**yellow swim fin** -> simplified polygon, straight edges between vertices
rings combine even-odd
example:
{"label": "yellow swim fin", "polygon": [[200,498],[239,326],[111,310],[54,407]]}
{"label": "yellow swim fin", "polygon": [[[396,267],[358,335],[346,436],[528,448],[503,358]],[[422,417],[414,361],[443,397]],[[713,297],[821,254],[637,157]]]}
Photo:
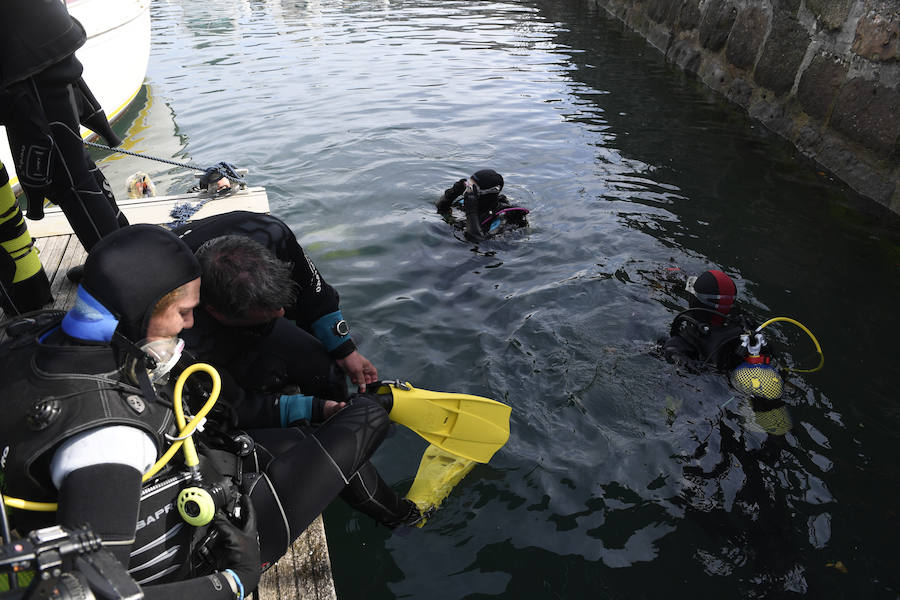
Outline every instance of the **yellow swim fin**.
{"label": "yellow swim fin", "polygon": [[454,455],[484,464],[508,441],[511,407],[487,398],[465,394],[438,392],[414,388],[409,382],[384,381],[377,384],[376,393],[385,394],[389,391],[392,396],[392,406],[389,412],[390,419],[411,429],[432,444]]}
{"label": "yellow swim fin", "polygon": [[[440,505],[449,494],[455,485],[465,477],[472,469],[476,463],[472,460],[460,457],[445,451],[431,443],[424,452],[414,480],[406,496],[410,500],[415,503],[423,515],[429,514]],[[417,523],[415,527],[422,527],[428,519],[424,518]]]}

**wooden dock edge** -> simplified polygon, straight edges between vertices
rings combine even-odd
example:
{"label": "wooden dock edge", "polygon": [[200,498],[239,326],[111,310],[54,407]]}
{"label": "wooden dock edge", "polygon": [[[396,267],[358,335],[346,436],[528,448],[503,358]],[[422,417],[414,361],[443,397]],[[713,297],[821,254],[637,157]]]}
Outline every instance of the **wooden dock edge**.
{"label": "wooden dock edge", "polygon": [[322,516],[319,516],[295,542],[286,554],[273,566],[263,574],[259,587],[255,595],[258,600],[336,600],[336,593],[333,581],[327,544]]}
{"label": "wooden dock edge", "polygon": [[[297,539],[282,558],[262,575],[259,588],[253,595],[257,600],[336,600],[336,597],[323,521],[320,515]],[[59,209],[48,209],[45,220],[26,222],[37,247],[43,267],[51,283],[51,290],[54,300],[46,309],[68,310],[75,302],[76,286],[67,279],[66,273],[69,268],[83,263],[87,254],[72,232]],[[131,223],[165,223],[170,220],[169,209],[184,202],[198,203],[197,194],[131,200],[126,200],[119,203]],[[245,192],[205,202],[196,214],[196,218],[237,210],[268,212],[268,202],[264,188],[250,188]],[[0,322],[7,317],[0,309]]]}

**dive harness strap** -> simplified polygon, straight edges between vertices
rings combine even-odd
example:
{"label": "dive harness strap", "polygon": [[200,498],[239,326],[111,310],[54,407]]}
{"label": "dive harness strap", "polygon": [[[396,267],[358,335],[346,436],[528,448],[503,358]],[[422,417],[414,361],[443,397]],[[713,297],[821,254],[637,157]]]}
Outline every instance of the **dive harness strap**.
{"label": "dive harness strap", "polygon": [[115,343],[126,350],[137,362],[134,372],[140,386],[144,399],[148,402],[152,400],[160,401],[150,381],[148,373],[148,367],[151,371],[156,365],[156,361],[148,354],[136,346],[133,342],[117,331],[114,331],[112,339]]}

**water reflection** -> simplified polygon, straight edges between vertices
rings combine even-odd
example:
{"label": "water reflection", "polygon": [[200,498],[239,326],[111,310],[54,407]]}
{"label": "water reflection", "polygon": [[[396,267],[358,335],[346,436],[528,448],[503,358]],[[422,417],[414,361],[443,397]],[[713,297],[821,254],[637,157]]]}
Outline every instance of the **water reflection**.
{"label": "water reflection", "polygon": [[[182,2],[153,3],[154,45],[148,77],[182,136],[171,153],[250,167],[253,185],[266,185],[274,213],[288,221],[329,282],[336,286],[363,350],[386,377],[400,376],[420,386],[486,395],[513,404],[513,437],[491,463],[472,470],[424,529],[394,537],[336,503],[325,515],[339,598],[426,598],[669,597],[674,585],[701,597],[778,597],[786,594],[880,596],[900,587],[893,574],[895,514],[891,500],[900,490],[894,461],[898,415],[890,382],[892,347],[884,332],[897,330],[892,302],[897,296],[898,219],[863,204],[802,161],[786,146],[665,63],[659,55],[586,1],[548,2],[248,2],[217,0],[186,10]],[[767,415],[736,396],[721,373],[685,373],[661,359],[655,349],[685,300],[663,277],[668,267],[696,273],[715,266],[736,276],[740,303],[755,324],[777,315],[796,317],[819,336],[829,360],[824,372],[791,378],[785,410]],[[531,210],[529,229],[518,236],[472,247],[434,212],[434,203],[449,181],[486,166],[504,174],[507,195]],[[380,472],[400,489],[408,485],[424,445],[408,431],[397,431],[375,458]],[[809,341],[787,327],[771,331],[791,366],[809,366]]]}

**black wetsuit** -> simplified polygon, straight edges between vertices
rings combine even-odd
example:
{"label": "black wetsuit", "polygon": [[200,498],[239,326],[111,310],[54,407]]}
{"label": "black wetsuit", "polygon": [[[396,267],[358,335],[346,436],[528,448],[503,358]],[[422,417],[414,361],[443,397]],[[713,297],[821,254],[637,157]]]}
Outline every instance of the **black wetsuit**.
{"label": "black wetsuit", "polygon": [[8,139],[19,181],[28,199],[28,219],[42,219],[44,197],[60,206],[80,242],[88,251],[106,234],[128,223],[119,210],[107,181],[86,152],[81,138],[79,125],[83,124],[103,136],[112,146],[119,143],[93,96],[82,79],[82,65],[74,56],[74,51],[85,43],[86,35],[82,25],[69,16],[64,3],[28,0],[4,0],[0,7],[0,123],[6,126]]}
{"label": "black wetsuit", "polygon": [[339,310],[339,294],[324,279],[304,252],[290,228],[279,219],[266,214],[237,211],[184,224],[173,230],[194,252],[207,240],[226,235],[245,235],[269,248],[279,259],[293,264],[292,277],[300,289],[294,306],[285,307],[285,316],[262,326],[250,327],[228,327],[220,323],[200,306],[195,311],[195,326],[181,333],[189,350],[200,359],[226,368],[242,387],[249,389],[277,390],[291,384],[299,386],[304,393],[322,397],[341,399],[346,396],[346,383],[344,375],[334,361],[356,350],[354,341],[348,338],[330,351],[313,334],[314,324],[320,319]]}
{"label": "black wetsuit", "polygon": [[[22,532],[56,523],[75,529],[88,523],[143,587],[147,598],[191,598],[198,600],[234,597],[226,581],[213,569],[197,560],[193,548],[207,532],[184,523],[173,505],[178,492],[189,483],[179,455],[161,472],[143,485],[137,468],[119,462],[107,451],[64,475],[58,490],[51,480],[51,461],[73,436],[119,427],[153,441],[157,459],[170,444],[163,435],[173,433],[170,385],[157,388],[156,398],[150,400],[120,374],[125,354],[113,346],[97,343],[84,346],[59,331],[57,317],[47,323],[29,328],[0,345],[0,380],[17,394],[4,394],[4,419],[0,420],[0,446],[5,450],[2,471],[3,494],[35,501],[59,501],[56,514],[12,510],[12,524]],[[290,544],[339,493],[386,523],[409,508],[376,475],[367,460],[385,437],[389,423],[386,412],[378,402],[360,395],[348,406],[314,430],[293,428],[250,430],[256,449],[241,460],[225,446],[215,450],[202,440],[217,439],[213,432],[197,438],[205,480],[248,495],[256,509],[263,566],[279,558]],[[369,491],[364,499],[356,496],[360,488]],[[215,569],[230,567],[220,563]]]}

